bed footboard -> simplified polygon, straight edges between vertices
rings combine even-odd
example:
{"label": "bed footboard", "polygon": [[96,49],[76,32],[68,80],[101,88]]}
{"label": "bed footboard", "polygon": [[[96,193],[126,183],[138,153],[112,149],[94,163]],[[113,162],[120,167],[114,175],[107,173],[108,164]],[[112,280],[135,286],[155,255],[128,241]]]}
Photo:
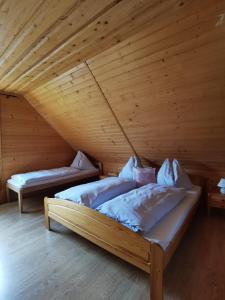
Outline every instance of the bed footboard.
{"label": "bed footboard", "polygon": [[150,295],[150,300],[163,300],[163,274],[165,266],[165,254],[162,248],[156,243],[151,243],[138,234],[133,232],[115,221],[103,215],[96,211],[84,206],[65,200],[50,198],[46,197],[44,201],[45,203],[45,224],[47,229],[50,230],[50,220],[53,219],[68,228],[104,249],[141,269],[150,274],[150,284],[151,288]]}
{"label": "bed footboard", "polygon": [[69,201],[45,197],[45,219],[46,227],[50,230],[50,218],[62,224],[76,233],[91,241],[99,246],[112,253],[143,270],[146,272],[150,273],[150,260],[151,244],[141,236],[139,234],[135,233],[113,220],[92,209]]}

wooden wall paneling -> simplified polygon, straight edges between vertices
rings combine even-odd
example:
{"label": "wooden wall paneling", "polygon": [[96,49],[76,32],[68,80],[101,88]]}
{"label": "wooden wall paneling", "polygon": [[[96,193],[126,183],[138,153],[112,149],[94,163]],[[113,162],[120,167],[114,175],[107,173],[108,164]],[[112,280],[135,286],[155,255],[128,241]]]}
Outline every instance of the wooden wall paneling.
{"label": "wooden wall paneling", "polygon": [[[178,157],[191,171],[200,170],[204,172],[223,173],[225,168],[224,163],[224,119],[224,81],[223,83],[225,53],[224,26],[218,24],[218,19],[225,9],[225,2],[219,0],[215,2],[207,1],[206,6],[201,10],[202,2],[178,2],[176,14],[169,13],[162,17],[158,16],[152,24],[126,40],[87,61],[92,73],[107,99],[132,146],[139,155],[159,163],[167,157]],[[118,167],[131,152],[123,151],[122,142],[118,140],[111,149],[112,143],[100,136],[101,129],[97,123],[98,118],[102,118],[107,107],[101,105],[101,113],[97,109],[101,96],[96,89],[96,85],[90,83],[90,75],[82,64],[29,93],[31,102],[74,147],[75,141],[85,149],[103,160],[108,171],[116,171]],[[76,113],[76,128],[68,125]],[[108,125],[104,137],[112,136]],[[73,112],[69,111],[65,104],[74,108]],[[96,146],[96,141],[101,143],[100,150]],[[89,119],[86,130],[84,120]],[[91,137],[85,141],[82,135]],[[93,103],[90,107],[90,99],[94,99]],[[90,110],[95,106],[95,112]],[[90,111],[83,112],[88,107]]]}
{"label": "wooden wall paneling", "polygon": [[142,156],[161,162],[165,157],[176,157],[192,170],[197,168],[209,173],[212,171],[221,173],[225,172],[225,143],[224,139],[225,133],[225,120],[224,116],[225,106],[224,98],[225,94],[223,79],[224,75],[225,51],[224,26],[217,25],[218,17],[224,10],[224,2],[217,6],[208,6],[202,11],[194,11],[178,22],[171,22],[169,26],[153,32],[153,28],[149,28],[88,61],[89,66],[107,97],[113,109],[116,113],[129,139],[138,153]]}
{"label": "wooden wall paneling", "polygon": [[5,202],[4,186],[6,181],[12,174],[36,170],[63,166],[69,164],[73,158],[74,154],[74,150],[66,143],[32,107],[23,97],[14,98],[14,97],[0,96],[1,108],[1,123],[2,141],[1,145],[2,151],[2,169],[1,176],[3,185],[2,186],[2,197],[1,202]]}
{"label": "wooden wall paneling", "polygon": [[101,87],[95,77],[88,65],[86,61],[85,63],[85,67],[86,66],[93,79],[97,86],[101,94],[113,116],[121,131],[127,142],[132,150],[134,155],[137,157],[138,157],[138,154],[130,141],[123,128],[120,123],[120,122],[115,113],[110,105],[110,104],[106,96],[101,88]]}
{"label": "wooden wall paneling", "polygon": [[70,144],[74,149],[78,144],[80,149],[88,152],[88,153],[104,163],[104,171],[108,170],[107,163],[114,162],[125,162],[129,156],[133,151],[120,129],[99,89],[85,64],[81,64],[70,71],[70,74],[66,73],[65,75],[61,76],[36,90],[25,95],[27,99],[42,116],[52,123],[51,124]]}
{"label": "wooden wall paneling", "polygon": [[[56,5],[57,16],[52,15],[54,11],[50,2],[46,2],[46,12],[41,7],[20,32],[21,42],[17,39],[22,52],[12,50],[15,54],[10,62],[10,66],[6,63],[1,83],[4,88],[25,93],[30,102],[42,115],[70,144],[74,149],[81,148],[104,162],[105,168],[111,171],[126,160],[129,155],[133,153],[132,148],[141,156],[160,162],[167,157],[176,157],[192,170],[222,173],[225,169],[224,160],[225,149],[224,140],[224,98],[225,28],[223,19],[225,8],[225,0],[187,1],[168,0],[164,1],[152,1],[124,0],[120,1],[101,2],[102,7],[98,6],[99,1],[92,4],[97,9],[95,13],[88,1],[79,2],[79,10],[75,2],[68,2],[63,11]],[[29,31],[27,24],[36,24],[36,19],[46,16],[47,11],[52,19]],[[77,23],[72,21],[72,17],[81,12],[81,7],[86,8],[84,17],[77,19]],[[86,60],[97,82],[93,80],[90,73],[81,61]],[[111,108],[111,112],[98,88],[98,84]],[[63,39],[63,32],[67,26],[70,28]],[[117,125],[115,115],[122,128]],[[123,133],[131,143],[130,147]],[[11,50],[4,53],[9,56]],[[60,13],[66,17],[61,19]]]}

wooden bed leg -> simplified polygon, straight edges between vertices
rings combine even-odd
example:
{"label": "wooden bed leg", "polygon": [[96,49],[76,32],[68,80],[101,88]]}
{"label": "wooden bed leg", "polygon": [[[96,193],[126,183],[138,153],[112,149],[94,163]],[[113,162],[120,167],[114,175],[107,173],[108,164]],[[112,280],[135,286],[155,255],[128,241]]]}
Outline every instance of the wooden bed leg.
{"label": "wooden bed leg", "polygon": [[10,202],[10,191],[8,187],[6,185],[6,192],[7,202]]}
{"label": "wooden bed leg", "polygon": [[164,261],[164,252],[160,245],[153,243],[151,246],[151,258],[150,277],[150,300],[163,300],[163,281]]}
{"label": "wooden bed leg", "polygon": [[44,201],[45,216],[45,223],[46,229],[50,230],[50,219],[48,215],[48,198],[46,197],[45,196]]}
{"label": "wooden bed leg", "polygon": [[18,201],[19,209],[20,213],[23,213],[23,200],[22,193],[20,192],[18,192]]}

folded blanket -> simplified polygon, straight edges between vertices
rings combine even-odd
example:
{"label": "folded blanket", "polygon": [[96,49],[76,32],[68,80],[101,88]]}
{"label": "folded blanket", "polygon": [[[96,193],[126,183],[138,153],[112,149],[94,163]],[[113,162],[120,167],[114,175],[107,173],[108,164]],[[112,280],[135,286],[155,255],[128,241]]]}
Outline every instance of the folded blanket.
{"label": "folded blanket", "polygon": [[158,221],[168,213],[184,198],[185,194],[185,190],[181,188],[170,187],[164,186],[157,184],[152,183],[131,191],[125,194],[119,196],[107,202],[96,208],[96,210],[121,223],[125,226],[136,232],[140,231],[145,232],[149,231]]}
{"label": "folded blanket", "polygon": [[47,170],[43,170],[25,173],[17,174],[12,176],[11,178],[15,181],[22,185],[25,184],[42,181],[43,180],[45,180],[57,178],[71,175],[76,174],[81,171],[71,167],[62,167],[60,168],[56,168]]}
{"label": "folded blanket", "polygon": [[136,182],[134,181],[127,180],[116,177],[109,177],[104,179],[97,181],[76,186],[56,194],[55,197],[60,199],[69,200],[77,203],[83,205],[93,208],[95,208],[105,202],[112,199],[117,196],[127,192],[135,188],[136,188]]}

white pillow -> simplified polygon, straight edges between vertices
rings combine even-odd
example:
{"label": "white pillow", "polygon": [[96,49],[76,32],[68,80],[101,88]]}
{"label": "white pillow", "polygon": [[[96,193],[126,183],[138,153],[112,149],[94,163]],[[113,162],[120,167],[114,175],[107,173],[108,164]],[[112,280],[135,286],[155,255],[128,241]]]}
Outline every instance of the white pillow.
{"label": "white pillow", "polygon": [[172,163],[168,160],[170,159],[166,159],[163,163],[157,175],[157,183],[161,185],[172,186],[176,185],[175,184],[173,170]]}
{"label": "white pillow", "polygon": [[184,170],[182,168],[179,163],[175,158],[173,161],[172,167],[173,165],[174,182],[175,186],[181,188],[190,189],[192,188],[192,184],[188,176]]}
{"label": "white pillow", "polygon": [[71,165],[71,167],[81,170],[94,170],[96,169],[86,156],[85,154],[80,151],[78,151],[76,156],[74,160]]}
{"label": "white pillow", "polygon": [[133,169],[134,167],[138,167],[138,161],[136,157],[137,156],[131,156],[128,161],[122,169],[120,173],[119,174],[119,178],[130,180],[133,180]]}

